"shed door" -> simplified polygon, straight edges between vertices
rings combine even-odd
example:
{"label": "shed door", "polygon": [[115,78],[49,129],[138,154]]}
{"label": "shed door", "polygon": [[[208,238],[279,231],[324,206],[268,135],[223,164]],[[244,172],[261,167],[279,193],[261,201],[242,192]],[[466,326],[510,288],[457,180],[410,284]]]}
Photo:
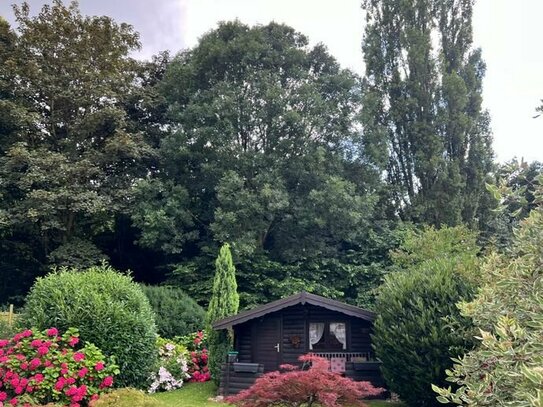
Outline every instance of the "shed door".
{"label": "shed door", "polygon": [[274,317],[272,318],[264,318],[253,325],[253,342],[254,346],[253,351],[253,357],[254,363],[259,363],[264,365],[264,371],[267,372],[277,370],[281,362],[282,347],[281,340],[281,317]]}

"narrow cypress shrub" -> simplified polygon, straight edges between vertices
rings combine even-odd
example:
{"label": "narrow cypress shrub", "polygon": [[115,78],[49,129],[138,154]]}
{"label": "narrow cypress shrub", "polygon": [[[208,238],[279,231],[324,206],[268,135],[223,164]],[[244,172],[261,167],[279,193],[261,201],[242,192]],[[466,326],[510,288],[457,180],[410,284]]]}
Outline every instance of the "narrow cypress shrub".
{"label": "narrow cypress shrub", "polygon": [[121,372],[116,381],[117,387],[144,387],[156,360],[157,354],[155,343],[157,335],[153,311],[146,296],[139,285],[132,281],[131,277],[119,273],[108,266],[100,266],[81,271],[74,269],[64,269],[37,279],[28,296],[20,321],[23,326],[36,328],[40,330],[55,327],[63,331],[73,327],[78,329],[83,340],[94,344],[108,356],[114,356]]}
{"label": "narrow cypress shrub", "polygon": [[205,310],[199,305],[181,289],[169,286],[152,286],[142,285],[142,288],[150,303],[155,313],[157,329],[160,336],[164,338],[173,338],[177,336],[184,336],[204,328],[205,320]]}
{"label": "narrow cypress shrub", "polygon": [[236,271],[233,263],[229,245],[225,243],[221,248],[215,263],[216,271],[213,284],[213,290],[212,295],[206,316],[206,327],[208,334],[209,360],[208,364],[213,380],[219,385],[220,379],[221,364],[226,361],[227,353],[232,345],[232,336],[227,330],[215,331],[211,327],[214,322],[223,318],[236,314],[239,308],[239,295],[237,292]]}

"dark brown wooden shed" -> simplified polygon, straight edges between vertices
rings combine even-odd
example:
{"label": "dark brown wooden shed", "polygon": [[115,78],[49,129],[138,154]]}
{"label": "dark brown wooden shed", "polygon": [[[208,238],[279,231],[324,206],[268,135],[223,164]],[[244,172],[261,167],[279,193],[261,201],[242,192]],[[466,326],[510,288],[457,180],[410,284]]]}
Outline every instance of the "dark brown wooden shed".
{"label": "dark brown wooden shed", "polygon": [[218,321],[213,324],[213,329],[232,329],[234,333],[234,347],[238,354],[236,363],[229,363],[224,366],[220,394],[234,394],[251,385],[262,373],[277,370],[281,364],[299,364],[298,357],[304,354],[311,353],[327,358],[331,363],[331,369],[355,380],[367,380],[378,386],[384,386],[379,370],[380,363],[375,360],[371,344],[371,334],[375,314],[364,309],[309,293],[303,292],[272,302]]}

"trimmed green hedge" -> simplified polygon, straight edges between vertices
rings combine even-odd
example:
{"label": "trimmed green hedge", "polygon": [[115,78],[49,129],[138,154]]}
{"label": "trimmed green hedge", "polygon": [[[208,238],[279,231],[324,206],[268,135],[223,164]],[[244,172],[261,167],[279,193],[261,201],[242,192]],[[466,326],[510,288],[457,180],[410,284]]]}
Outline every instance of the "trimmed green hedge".
{"label": "trimmed green hedge", "polygon": [[155,344],[157,334],[153,311],[147,298],[138,284],[134,283],[131,277],[119,273],[107,266],[99,266],[83,271],[63,269],[37,279],[28,296],[26,305],[21,316],[21,325],[41,329],[55,327],[63,331],[71,327],[79,329],[81,338],[98,346],[106,355],[115,357],[121,371],[116,383],[119,388],[129,386],[143,388],[155,363],[157,355]]}
{"label": "trimmed green hedge", "polygon": [[204,328],[205,312],[197,303],[182,290],[178,288],[169,286],[150,286],[142,285],[143,290],[149,301],[155,313],[157,328],[161,337],[168,338],[173,338],[177,336],[184,336]]}
{"label": "trimmed green hedge", "polygon": [[426,407],[439,405],[431,388],[432,384],[445,385],[446,371],[453,363],[451,358],[461,356],[473,347],[475,334],[471,320],[462,316],[457,305],[460,301],[472,299],[478,287],[479,265],[477,254],[479,250],[475,242],[475,235],[464,227],[444,228],[439,229],[427,228],[409,233],[400,248],[392,254],[394,264],[399,271],[387,274],[384,284],[379,288],[376,306],[377,317],[374,326],[373,342],[377,357],[382,361],[382,372],[388,388],[399,395],[409,406]]}

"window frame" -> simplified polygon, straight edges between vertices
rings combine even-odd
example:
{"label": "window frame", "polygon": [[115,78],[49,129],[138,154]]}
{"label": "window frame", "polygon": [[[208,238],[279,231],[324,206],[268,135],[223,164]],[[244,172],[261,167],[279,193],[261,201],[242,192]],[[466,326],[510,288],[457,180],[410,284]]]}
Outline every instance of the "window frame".
{"label": "window frame", "polygon": [[[320,353],[334,353],[349,352],[351,345],[350,324],[348,320],[337,318],[331,318],[321,319],[313,318],[308,320],[307,324],[306,335],[307,352]],[[333,349],[329,347],[330,339],[330,323],[341,323],[345,324],[345,330],[346,342],[345,349]],[[321,349],[310,349],[309,335],[311,323],[324,323],[324,331],[323,336],[325,339],[325,348]]]}

